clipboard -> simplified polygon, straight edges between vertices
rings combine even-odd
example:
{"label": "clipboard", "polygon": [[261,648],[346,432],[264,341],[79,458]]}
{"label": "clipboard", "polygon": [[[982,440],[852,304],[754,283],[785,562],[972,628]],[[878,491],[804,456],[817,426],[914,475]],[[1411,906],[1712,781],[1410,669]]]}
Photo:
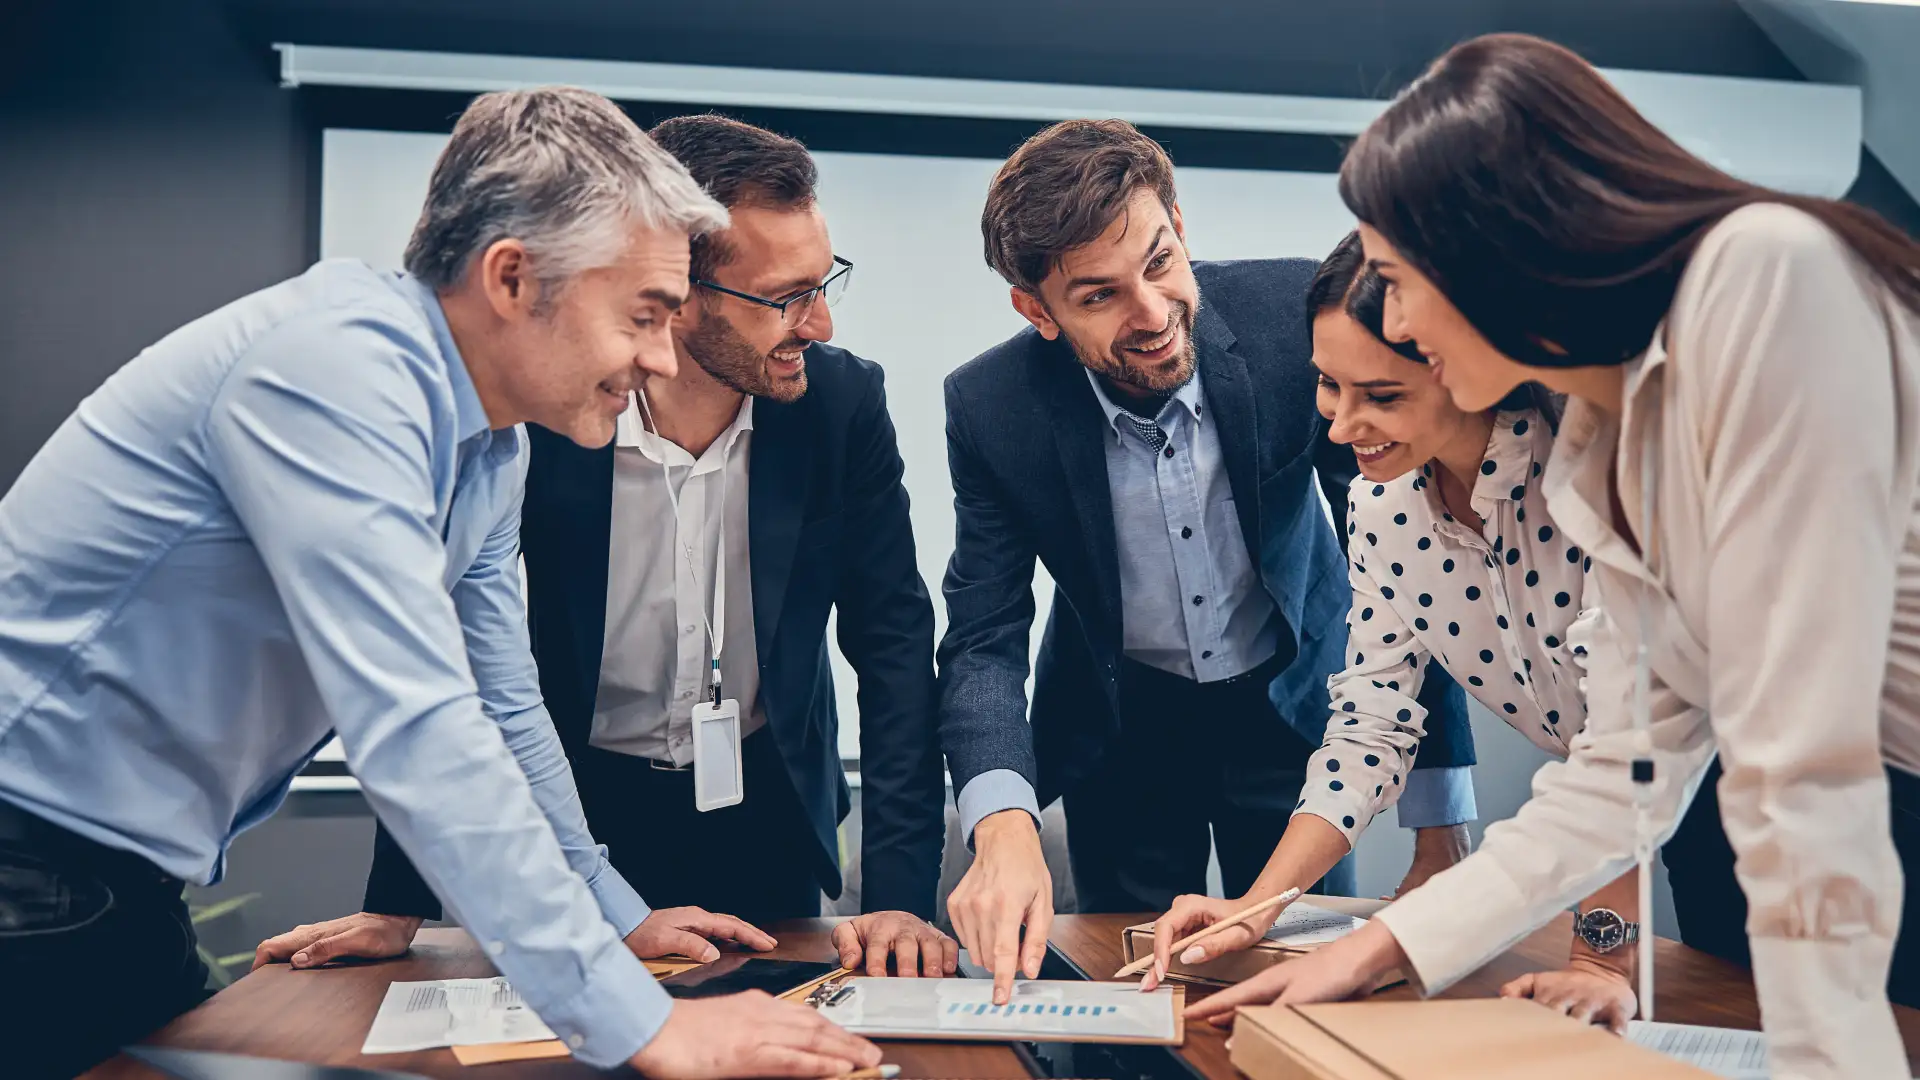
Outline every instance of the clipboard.
{"label": "clipboard", "polygon": [[1145,995],[1132,983],[1043,980],[1016,980],[1013,1000],[1003,1006],[991,1006],[992,982],[970,978],[927,979],[875,978],[848,973],[821,979],[786,996],[815,1008],[849,1032],[874,1040],[1082,1043],[1183,1046],[1185,1034],[1185,987],[1167,986]]}

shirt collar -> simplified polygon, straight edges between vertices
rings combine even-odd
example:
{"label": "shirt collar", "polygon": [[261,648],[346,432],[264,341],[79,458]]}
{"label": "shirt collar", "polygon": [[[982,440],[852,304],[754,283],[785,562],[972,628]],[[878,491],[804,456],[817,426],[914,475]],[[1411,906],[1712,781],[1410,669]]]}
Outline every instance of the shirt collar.
{"label": "shirt collar", "polygon": [[[630,397],[628,408],[617,418],[615,440],[616,447],[638,450],[652,460],[678,466],[689,466],[697,464],[696,460],[684,449],[647,429],[644,414],[636,395]],[[717,448],[723,455],[729,453],[742,433],[753,430],[754,396],[745,394],[734,420],[702,457],[702,461]]]}
{"label": "shirt collar", "polygon": [[428,318],[436,343],[445,359],[449,381],[455,400],[458,441],[464,442],[491,430],[491,424],[471,379],[463,358],[452,336],[439,298],[431,288],[410,274],[402,272],[397,275],[400,288]]}
{"label": "shirt collar", "polygon": [[1500,501],[1519,501],[1524,498],[1528,482],[1535,473],[1536,455],[1543,458],[1545,448],[1540,443],[1546,428],[1543,417],[1534,409],[1498,412],[1471,499],[1477,512],[1484,505],[1490,507]]}
{"label": "shirt collar", "polygon": [[[1176,403],[1181,406],[1196,420],[1200,418],[1203,406],[1201,383],[1197,371],[1174,393],[1168,402],[1154,418],[1156,423],[1166,417],[1169,411]],[[1110,424],[1117,433],[1131,429],[1131,422],[1123,419],[1121,413],[1130,412],[1114,402],[1101,379],[1092,370],[1082,367],[1094,390],[1098,401]]]}

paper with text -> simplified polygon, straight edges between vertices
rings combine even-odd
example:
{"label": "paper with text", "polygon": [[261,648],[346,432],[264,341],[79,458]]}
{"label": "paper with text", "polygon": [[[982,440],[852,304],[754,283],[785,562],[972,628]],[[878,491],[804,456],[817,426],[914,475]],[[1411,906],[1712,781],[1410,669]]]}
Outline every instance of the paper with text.
{"label": "paper with text", "polygon": [[1173,1041],[1176,1035],[1175,997],[1169,988],[1142,994],[1134,984],[1033,980],[1016,982],[1008,1005],[992,1004],[993,982],[979,979],[889,979],[857,978],[849,980],[854,992],[843,1001],[820,1008],[821,1014],[849,1031],[866,1036],[921,1036],[986,1037],[1015,1040],[1069,1037]]}
{"label": "paper with text", "polygon": [[401,1053],[442,1047],[551,1040],[556,1036],[524,1003],[503,977],[481,979],[453,979],[418,982],[393,982],[389,987],[361,1050],[363,1054]]}
{"label": "paper with text", "polygon": [[1307,948],[1332,942],[1353,932],[1366,923],[1364,919],[1324,909],[1305,902],[1296,902],[1288,907],[1265,935],[1265,939],[1287,948]]}
{"label": "paper with text", "polygon": [[1628,1032],[1629,1041],[1730,1080],[1769,1080],[1768,1058],[1763,1032],[1648,1021],[1630,1021]]}

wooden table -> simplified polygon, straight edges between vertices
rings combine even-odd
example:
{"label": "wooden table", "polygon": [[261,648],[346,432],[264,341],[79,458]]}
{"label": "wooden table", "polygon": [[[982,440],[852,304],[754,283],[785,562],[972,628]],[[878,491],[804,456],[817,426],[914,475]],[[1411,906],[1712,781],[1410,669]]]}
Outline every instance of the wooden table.
{"label": "wooden table", "polygon": [[[602,1074],[565,1058],[463,1069],[446,1050],[363,1058],[358,1051],[389,982],[492,975],[494,968],[461,930],[423,930],[411,955],[388,962],[300,972],[276,965],[248,975],[149,1039],[153,1044],[410,1072],[425,1076],[477,1080],[577,1080]],[[1746,972],[1671,941],[1656,942],[1656,1016],[1667,1021],[1757,1029],[1759,1010]],[[887,1061],[903,1066],[903,1078],[978,1078],[982,1080],[1027,1080],[1030,1074],[1021,1057],[1006,1045],[890,1042],[885,1045]],[[1050,940],[1058,952],[1095,977],[1108,975],[1122,964],[1121,929],[1148,916],[1097,915],[1057,917]],[[1517,974],[1560,967],[1566,960],[1571,924],[1564,916],[1448,991],[1449,997],[1488,996]],[[829,934],[838,920],[823,919],[770,926],[782,944],[775,957],[832,960]],[[1238,1075],[1228,1063],[1223,1033],[1205,1024],[1190,1025],[1182,1055],[1210,1080],[1234,1080]],[[155,1080],[161,1075],[122,1055],[86,1074],[86,1080]],[[1916,1075],[1920,1075],[1920,1011],[1895,1009]],[[1381,993],[1387,999],[1412,997],[1404,985]]]}

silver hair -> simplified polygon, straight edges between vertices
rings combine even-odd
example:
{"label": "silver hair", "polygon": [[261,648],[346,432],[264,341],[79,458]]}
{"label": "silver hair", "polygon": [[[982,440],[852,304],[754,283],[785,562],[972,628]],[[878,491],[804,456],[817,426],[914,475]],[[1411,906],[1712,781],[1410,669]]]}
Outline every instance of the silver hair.
{"label": "silver hair", "polygon": [[683,231],[694,237],[726,228],[728,212],[696,183],[681,164],[644,134],[622,110],[601,95],[573,87],[545,87],[483,94],[464,111],[434,168],[424,208],[403,255],[406,269],[429,286],[446,290],[462,280],[473,260],[499,240],[511,238],[526,244],[543,306],[550,303],[575,273],[612,264],[624,248],[632,226]]}

